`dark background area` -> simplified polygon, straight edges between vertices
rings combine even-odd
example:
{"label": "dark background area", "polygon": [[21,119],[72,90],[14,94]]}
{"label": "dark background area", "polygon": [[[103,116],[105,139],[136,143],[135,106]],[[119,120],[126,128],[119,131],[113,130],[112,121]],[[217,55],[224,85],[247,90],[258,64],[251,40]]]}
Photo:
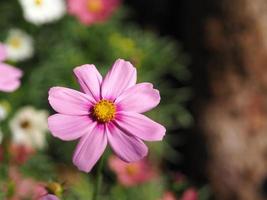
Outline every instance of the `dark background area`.
{"label": "dark background area", "polygon": [[[157,32],[162,36],[173,37],[177,42],[188,55],[191,61],[189,67],[192,74],[192,79],[187,85],[193,87],[194,93],[194,98],[187,105],[193,114],[196,122],[196,125],[190,129],[184,130],[175,130],[172,134],[179,134],[185,142],[175,148],[181,153],[182,157],[180,164],[176,165],[170,164],[174,169],[182,171],[198,183],[206,182],[205,165],[207,158],[206,148],[201,133],[197,127],[197,115],[203,101],[209,97],[208,83],[207,78],[207,70],[202,59],[207,53],[203,47],[203,21],[212,11],[216,10],[208,0],[155,0],[125,0],[125,2],[132,10],[129,20],[135,21],[144,29],[150,29]],[[181,83],[173,83],[177,85]]]}

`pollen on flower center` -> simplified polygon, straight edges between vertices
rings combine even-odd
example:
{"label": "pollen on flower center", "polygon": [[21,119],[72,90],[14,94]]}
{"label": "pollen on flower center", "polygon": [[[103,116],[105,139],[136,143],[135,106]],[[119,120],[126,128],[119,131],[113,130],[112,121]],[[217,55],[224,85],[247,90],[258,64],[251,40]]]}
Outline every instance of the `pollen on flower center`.
{"label": "pollen on flower center", "polygon": [[88,0],[87,5],[88,11],[93,13],[97,13],[101,11],[103,7],[103,4],[101,0]]}
{"label": "pollen on flower center", "polygon": [[8,43],[14,48],[19,48],[21,45],[21,39],[17,37],[14,37],[13,39],[12,37]]}
{"label": "pollen on flower center", "polygon": [[43,0],[34,0],[35,5],[40,6],[43,2]]}
{"label": "pollen on flower center", "polygon": [[127,173],[130,175],[135,175],[138,171],[138,170],[137,166],[133,165],[131,165],[131,164],[127,166],[126,169]]}
{"label": "pollen on flower center", "polygon": [[105,123],[110,121],[114,119],[116,110],[114,103],[108,100],[100,100],[93,108],[93,115],[97,121],[102,122],[100,123]]}

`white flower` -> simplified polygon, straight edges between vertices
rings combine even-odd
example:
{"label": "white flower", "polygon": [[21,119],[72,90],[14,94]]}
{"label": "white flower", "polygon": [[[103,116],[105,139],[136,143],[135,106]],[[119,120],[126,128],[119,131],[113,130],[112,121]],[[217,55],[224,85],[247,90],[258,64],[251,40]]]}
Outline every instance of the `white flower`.
{"label": "white flower", "polygon": [[7,56],[9,60],[16,61],[22,61],[28,59],[32,57],[34,52],[33,41],[33,39],[28,34],[21,30],[17,29],[11,29],[9,32],[7,39],[5,43],[5,44],[7,48]]}
{"label": "white flower", "polygon": [[12,139],[13,143],[21,145],[24,145],[31,148],[43,149],[45,146],[46,142],[45,138],[46,136],[47,126],[47,122],[48,112],[43,110],[37,110],[34,108],[30,106],[26,106],[19,110],[11,121],[10,123],[10,127],[12,134]]}
{"label": "white flower", "polygon": [[65,0],[19,0],[23,9],[24,17],[27,21],[32,23],[36,25],[39,25],[52,22],[57,20],[61,18],[65,14],[66,10]]}

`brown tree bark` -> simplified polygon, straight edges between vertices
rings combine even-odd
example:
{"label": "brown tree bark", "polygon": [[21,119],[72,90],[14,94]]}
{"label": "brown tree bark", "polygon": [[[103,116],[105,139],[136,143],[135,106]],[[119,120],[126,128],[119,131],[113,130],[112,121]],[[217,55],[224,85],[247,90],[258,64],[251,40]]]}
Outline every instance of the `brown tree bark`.
{"label": "brown tree bark", "polygon": [[204,32],[206,49],[210,55],[206,58],[206,65],[208,65],[209,83],[212,94],[210,101],[206,102],[201,115],[200,125],[204,131],[205,137],[208,143],[209,154],[208,169],[208,175],[215,193],[215,199],[222,200],[262,200],[267,199],[267,105],[267,0],[218,0],[213,2],[219,10],[217,14],[206,19]]}

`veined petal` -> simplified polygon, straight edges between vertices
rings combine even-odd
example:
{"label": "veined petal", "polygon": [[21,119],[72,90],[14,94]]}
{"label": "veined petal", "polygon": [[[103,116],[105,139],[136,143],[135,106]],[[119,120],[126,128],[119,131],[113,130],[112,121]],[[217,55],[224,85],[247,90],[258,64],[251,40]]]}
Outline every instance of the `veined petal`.
{"label": "veined petal", "polygon": [[56,114],[51,116],[48,119],[48,125],[49,129],[52,133],[53,136],[61,139],[62,140],[70,141],[71,140],[75,140],[81,137],[86,134],[90,134],[95,127],[97,122],[93,122],[91,118],[90,117],[85,115],[83,116],[77,116],[58,114]]}
{"label": "veined petal", "polygon": [[165,127],[157,123],[145,116],[141,114],[129,112],[118,112],[116,115],[116,121],[115,123],[124,131],[143,140],[148,141],[160,141],[162,140],[164,136],[166,131]]}
{"label": "veined petal", "polygon": [[131,111],[139,113],[143,113],[152,109],[158,105],[160,101],[160,95],[158,90],[154,89],[153,90],[153,85],[149,83],[139,83],[141,84],[137,84],[123,92],[116,100],[115,103],[116,103],[123,109],[121,110]]}
{"label": "veined petal", "polygon": [[107,126],[107,133],[108,141],[111,147],[117,156],[121,159],[126,162],[135,162],[140,160],[146,156],[148,152],[148,149],[146,145],[138,138],[134,136],[128,134],[124,132],[115,125],[111,123]]}
{"label": "veined petal", "polygon": [[136,70],[131,63],[122,59],[118,59],[114,64],[113,66],[104,79],[101,88],[102,97],[110,100],[114,100],[127,89],[135,85],[136,84],[137,74]]}
{"label": "veined petal", "polygon": [[86,172],[90,172],[93,167],[99,159],[103,153],[107,145],[107,137],[105,131],[105,126],[103,125],[97,125],[90,134],[87,134],[82,137],[77,146],[73,157],[73,162],[79,169],[80,170]]}
{"label": "veined petal", "polygon": [[88,115],[92,106],[92,103],[95,101],[91,97],[85,94],[75,90],[67,88],[61,87],[54,87],[50,89],[49,93],[49,97],[48,99],[50,104],[54,110],[62,114],[73,115]]}
{"label": "veined petal", "polygon": [[100,98],[100,92],[102,80],[102,76],[101,75],[98,71],[94,65],[91,65],[87,64],[79,67],[77,67],[74,69],[74,73],[80,85],[83,92],[89,95],[91,95],[97,102]]}

